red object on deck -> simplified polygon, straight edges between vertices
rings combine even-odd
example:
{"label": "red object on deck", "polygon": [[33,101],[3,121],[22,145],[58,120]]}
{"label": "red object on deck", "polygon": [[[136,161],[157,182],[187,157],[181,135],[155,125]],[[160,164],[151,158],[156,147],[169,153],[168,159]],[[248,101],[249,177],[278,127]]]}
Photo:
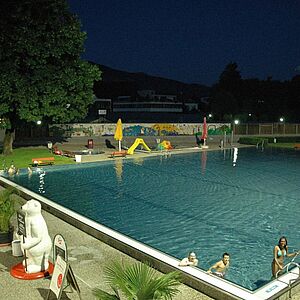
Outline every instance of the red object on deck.
{"label": "red object on deck", "polygon": [[33,273],[26,273],[25,269],[22,263],[20,263],[12,267],[10,271],[11,276],[12,276],[19,279],[26,280],[32,280],[39,279],[47,277],[52,274],[54,270],[54,266],[53,264],[49,262],[49,266],[47,270],[41,272]]}
{"label": "red object on deck", "polygon": [[201,139],[206,140],[208,135],[207,127],[206,118],[207,117],[204,117],[203,128],[203,130]]}
{"label": "red object on deck", "polygon": [[89,149],[93,149],[94,146],[93,139],[88,139],[88,146],[87,144],[88,148]]}

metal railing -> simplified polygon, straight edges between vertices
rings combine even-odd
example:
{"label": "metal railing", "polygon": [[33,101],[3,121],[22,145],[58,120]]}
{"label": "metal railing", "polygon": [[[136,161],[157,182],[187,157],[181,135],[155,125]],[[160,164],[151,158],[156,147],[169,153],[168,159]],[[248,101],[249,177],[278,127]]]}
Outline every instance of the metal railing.
{"label": "metal railing", "polygon": [[[293,260],[300,254],[300,252],[298,252],[291,262],[290,262],[283,267],[283,270],[278,270],[275,276],[277,280],[279,273],[280,273],[286,269],[286,272],[284,273],[292,273],[298,275],[298,277],[290,279],[288,284],[288,288],[289,298],[291,298],[291,293],[292,285],[294,282],[299,281],[300,283],[300,265]],[[294,266],[298,268],[298,273],[291,272],[290,267],[293,266]]]}

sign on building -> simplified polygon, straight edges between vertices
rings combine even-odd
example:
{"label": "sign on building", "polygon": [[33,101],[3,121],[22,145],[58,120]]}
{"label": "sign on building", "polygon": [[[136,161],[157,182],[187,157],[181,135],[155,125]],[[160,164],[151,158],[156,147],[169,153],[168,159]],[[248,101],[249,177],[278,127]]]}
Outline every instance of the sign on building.
{"label": "sign on building", "polygon": [[99,109],[98,111],[98,115],[106,115],[107,111],[106,109]]}

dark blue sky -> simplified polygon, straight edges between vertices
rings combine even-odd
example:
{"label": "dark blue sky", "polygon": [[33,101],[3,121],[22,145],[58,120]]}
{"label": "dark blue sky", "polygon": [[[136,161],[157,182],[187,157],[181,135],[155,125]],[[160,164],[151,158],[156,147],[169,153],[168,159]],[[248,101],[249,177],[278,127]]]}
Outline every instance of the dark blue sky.
{"label": "dark blue sky", "polygon": [[160,76],[189,83],[198,83],[210,85],[216,82],[227,64],[231,62],[237,62],[243,78],[254,78],[265,79],[269,76],[279,80],[289,80],[300,72],[295,70],[300,64],[300,0],[160,0],[68,0],[72,11],[80,17],[83,30],[87,32],[86,51],[83,58],[117,69],[132,72],[144,72],[150,75]]}

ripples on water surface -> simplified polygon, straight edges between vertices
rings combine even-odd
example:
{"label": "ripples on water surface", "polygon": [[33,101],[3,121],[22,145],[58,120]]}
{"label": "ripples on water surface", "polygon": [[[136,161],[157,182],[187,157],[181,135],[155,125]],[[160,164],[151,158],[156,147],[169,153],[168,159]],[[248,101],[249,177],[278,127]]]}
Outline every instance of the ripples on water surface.
{"label": "ripples on water surface", "polygon": [[16,177],[14,181],[98,222],[110,227],[178,258],[182,258],[191,250],[195,251],[199,258],[201,268],[206,269],[221,258],[222,252],[229,252],[231,256],[231,265],[227,279],[252,290],[271,278],[271,265],[273,248],[281,235],[286,235],[291,249],[300,248],[299,228],[300,172],[300,151],[267,150],[263,151],[251,147],[234,153],[233,149],[223,151],[203,152],[142,159],[137,157],[132,160],[117,160],[108,162],[71,166],[45,168],[45,177],[35,173],[29,178],[27,174]]}

